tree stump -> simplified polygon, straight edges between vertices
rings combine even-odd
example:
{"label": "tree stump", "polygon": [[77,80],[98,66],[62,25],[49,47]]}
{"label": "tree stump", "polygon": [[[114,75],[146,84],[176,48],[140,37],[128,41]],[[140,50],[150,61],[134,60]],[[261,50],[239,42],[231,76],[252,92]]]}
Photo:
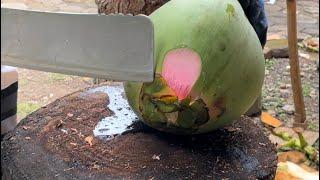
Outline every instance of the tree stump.
{"label": "tree stump", "polygon": [[[1,159],[3,179],[226,179],[273,179],[276,171],[277,159],[275,146],[269,141],[262,128],[247,117],[243,117],[229,127],[207,134],[192,136],[180,136],[168,134],[151,129],[138,120],[127,126],[131,129],[117,136],[106,138],[94,137],[93,132],[98,123],[104,118],[113,116],[114,112],[109,109],[109,102],[108,94],[97,89],[102,87],[92,87],[61,98],[29,115],[23,119],[14,131],[7,134],[1,143]],[[117,123],[121,118],[106,123]]]}
{"label": "tree stump", "polygon": [[114,13],[133,14],[133,15],[142,14],[149,15],[164,4],[170,0],[95,0],[95,1],[98,6],[98,12],[107,14]]}

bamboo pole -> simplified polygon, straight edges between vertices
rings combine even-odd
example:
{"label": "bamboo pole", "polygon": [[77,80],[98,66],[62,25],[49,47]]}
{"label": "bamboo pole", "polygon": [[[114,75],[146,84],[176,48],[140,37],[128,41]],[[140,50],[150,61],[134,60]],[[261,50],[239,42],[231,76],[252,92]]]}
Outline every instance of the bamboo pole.
{"label": "bamboo pole", "polygon": [[296,6],[296,0],[287,0],[287,16],[288,40],[289,46],[290,66],[291,80],[293,91],[293,95],[295,110],[295,117],[293,126],[296,127],[301,127],[305,129],[307,126],[304,101],[302,91],[299,64],[298,54],[297,35],[297,27]]}

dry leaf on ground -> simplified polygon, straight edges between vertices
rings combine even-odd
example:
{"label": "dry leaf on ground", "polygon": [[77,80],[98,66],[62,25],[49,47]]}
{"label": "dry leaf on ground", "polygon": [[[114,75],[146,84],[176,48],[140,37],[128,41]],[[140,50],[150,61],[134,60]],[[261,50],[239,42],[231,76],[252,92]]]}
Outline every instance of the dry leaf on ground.
{"label": "dry leaf on ground", "polygon": [[319,172],[309,172],[305,170],[298,165],[288,161],[289,162],[281,162],[278,164],[278,168],[277,173],[275,179],[278,180],[286,180],[299,179],[318,180],[319,178]]}
{"label": "dry leaf on ground", "polygon": [[283,152],[279,154],[278,155],[278,162],[286,162],[288,161],[298,164],[304,163],[307,159],[304,153],[297,151],[289,151],[287,152]]}
{"label": "dry leaf on ground", "polygon": [[262,122],[268,125],[277,128],[275,127],[280,127],[283,123],[279,120],[275,118],[268,113],[264,112],[262,112],[261,117]]}
{"label": "dry leaf on ground", "polygon": [[85,138],[85,140],[91,147],[93,144],[92,142],[94,138],[93,136],[89,136]]}

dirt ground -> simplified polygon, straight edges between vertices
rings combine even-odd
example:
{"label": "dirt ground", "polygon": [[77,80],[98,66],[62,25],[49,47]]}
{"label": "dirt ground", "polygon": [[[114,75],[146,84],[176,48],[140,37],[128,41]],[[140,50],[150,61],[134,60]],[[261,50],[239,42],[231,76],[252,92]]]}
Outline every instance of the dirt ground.
{"label": "dirt ground", "polygon": [[[266,76],[265,83],[263,87],[263,101],[263,111],[267,111],[272,115],[285,122],[289,126],[291,126],[293,121],[294,115],[294,107],[293,103],[290,73],[289,59],[285,58],[281,58],[277,59],[266,59]],[[300,57],[300,65],[302,85],[302,89],[306,108],[306,112],[308,123],[308,129],[318,131],[319,129],[319,73],[316,62],[316,58],[318,58],[318,53],[312,53],[300,50],[300,54],[304,53],[310,55],[310,58],[306,58]]]}
{"label": "dirt ground", "polygon": [[19,75],[19,79],[18,102],[18,118],[21,119],[25,117],[25,116],[41,107],[46,105],[66,95],[79,90],[93,85],[92,78],[87,78],[75,76],[71,76],[60,74],[43,72],[24,69],[19,68],[18,71]]}

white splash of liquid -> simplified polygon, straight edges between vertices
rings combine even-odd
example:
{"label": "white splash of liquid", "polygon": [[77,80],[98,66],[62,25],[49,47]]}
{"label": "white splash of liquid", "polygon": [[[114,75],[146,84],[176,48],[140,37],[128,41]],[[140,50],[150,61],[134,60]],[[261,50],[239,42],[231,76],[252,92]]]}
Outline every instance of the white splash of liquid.
{"label": "white splash of liquid", "polygon": [[126,98],[124,96],[124,90],[123,85],[119,85],[121,86],[108,86],[100,87],[93,89],[89,90],[88,93],[103,92],[108,94],[109,100],[108,108],[115,113],[114,114],[114,115],[104,118],[98,123],[93,131],[94,136],[96,137],[100,137],[109,139],[115,137],[113,136],[119,135],[131,129],[130,125],[134,122],[138,120],[138,118],[135,114],[131,109]]}
{"label": "white splash of liquid", "polygon": [[271,4],[272,4],[272,5],[276,3],[276,0],[268,0],[270,1],[266,3]]}

